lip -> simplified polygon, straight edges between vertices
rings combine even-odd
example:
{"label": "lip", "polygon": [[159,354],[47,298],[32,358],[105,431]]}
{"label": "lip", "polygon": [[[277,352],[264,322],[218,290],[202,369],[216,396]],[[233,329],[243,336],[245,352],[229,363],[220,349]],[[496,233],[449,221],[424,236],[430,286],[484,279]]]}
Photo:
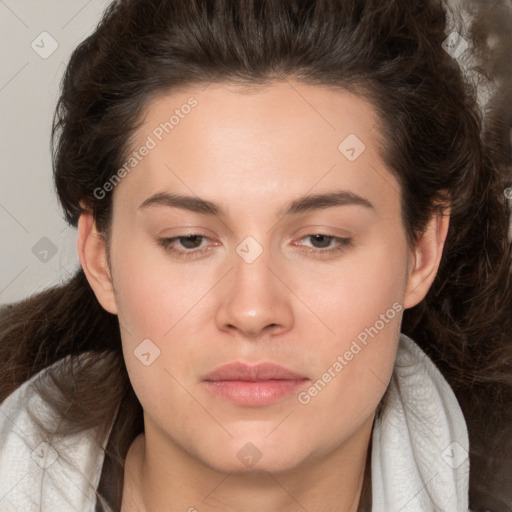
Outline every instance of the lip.
{"label": "lip", "polygon": [[282,366],[271,363],[263,363],[253,366],[238,362],[224,364],[203,377],[202,382],[207,390],[238,405],[259,406],[269,405],[287,396],[296,391],[306,383],[309,379],[303,375],[292,371]]}
{"label": "lip", "polygon": [[272,363],[262,363],[255,365],[250,365],[239,362],[231,362],[218,367],[203,377],[203,380],[212,381],[265,381],[277,379],[282,380],[294,380],[305,379],[305,376],[292,371],[285,367]]}

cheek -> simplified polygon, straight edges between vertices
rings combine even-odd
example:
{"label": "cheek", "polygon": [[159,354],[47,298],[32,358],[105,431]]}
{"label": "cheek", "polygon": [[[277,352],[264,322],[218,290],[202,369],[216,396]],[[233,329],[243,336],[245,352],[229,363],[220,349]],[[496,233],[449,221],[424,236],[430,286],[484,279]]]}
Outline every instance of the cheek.
{"label": "cheek", "polygon": [[[195,327],[209,317],[198,302],[211,286],[203,273],[184,271],[182,265],[170,263],[162,249],[153,247],[149,242],[136,242],[120,240],[112,257],[114,281],[125,363],[133,387],[140,400],[148,410],[158,409],[164,403],[175,400],[184,404],[189,398],[177,382],[187,386],[191,384],[186,382],[188,369],[193,368],[192,362],[197,353],[195,346],[200,344],[200,338],[192,335]],[[177,375],[176,368],[182,370],[184,374]]]}
{"label": "cheek", "polygon": [[196,273],[184,270],[182,265],[174,263],[166,257],[163,249],[155,246],[150,240],[120,241],[117,248],[118,257],[112,260],[115,269],[114,280],[119,317],[130,336],[136,338],[154,337],[160,339],[179,321],[201,296],[207,284]]}
{"label": "cheek", "polygon": [[[395,244],[387,242],[376,243],[370,248],[360,248],[341,257],[335,264],[326,266],[313,265],[305,271],[291,271],[288,278],[297,294],[315,315],[317,319],[311,320],[311,314],[305,315],[318,335],[320,334],[326,346],[332,346],[341,350],[347,342],[377,323],[378,330],[387,330],[391,324],[396,329],[401,319],[400,313],[405,292],[407,271],[406,262],[406,247],[398,237]],[[296,319],[301,322],[304,315]],[[307,328],[305,323],[302,328]]]}
{"label": "cheek", "polygon": [[329,275],[321,276],[317,275],[318,293],[314,294],[304,285],[300,291],[324,324],[314,330],[309,329],[314,340],[316,357],[314,373],[315,377],[311,387],[297,399],[315,417],[330,416],[334,438],[337,430],[348,422],[362,420],[374,410],[386,389],[393,368],[400,331],[406,276],[405,245],[382,244],[371,251],[361,251],[330,270]]}

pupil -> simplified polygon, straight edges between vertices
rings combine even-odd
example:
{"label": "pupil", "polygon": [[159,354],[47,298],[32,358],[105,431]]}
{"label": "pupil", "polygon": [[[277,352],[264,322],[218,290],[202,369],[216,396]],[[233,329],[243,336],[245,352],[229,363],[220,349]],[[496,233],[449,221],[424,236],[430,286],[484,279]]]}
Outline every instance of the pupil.
{"label": "pupil", "polygon": [[[320,247],[328,247],[329,245],[330,239],[331,238],[325,235],[313,235],[313,239],[317,242],[318,242],[320,238]],[[322,245],[322,238],[324,242]]]}
{"label": "pupil", "polygon": [[[201,237],[198,235],[193,235],[185,237],[181,237],[182,244],[185,248],[192,249],[198,247],[200,244],[195,244],[194,242],[200,241]],[[191,244],[188,242],[192,241],[192,243]]]}

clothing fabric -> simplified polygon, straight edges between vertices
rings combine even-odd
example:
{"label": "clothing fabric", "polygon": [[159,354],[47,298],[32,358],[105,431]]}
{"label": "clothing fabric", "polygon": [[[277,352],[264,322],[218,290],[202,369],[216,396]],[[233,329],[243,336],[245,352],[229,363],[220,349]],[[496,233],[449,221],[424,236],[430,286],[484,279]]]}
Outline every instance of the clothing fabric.
{"label": "clothing fabric", "polygon": [[104,456],[104,450],[108,436],[101,443],[99,432],[95,429],[86,430],[77,434],[64,437],[55,435],[47,438],[38,422],[44,425],[49,432],[55,432],[61,420],[60,416],[55,415],[39,394],[35,385],[38,380],[61,365],[69,363],[69,359],[65,358],[39,373],[21,386],[0,405],[0,512],[94,512],[96,500],[95,490],[99,484]]}
{"label": "clothing fabric", "polygon": [[372,512],[467,512],[469,495],[469,441],[465,419],[452,389],[432,361],[411,339],[402,334],[392,376],[382,409],[382,415],[376,419],[373,432],[372,467]]}
{"label": "clothing fabric", "polygon": [[[393,374],[374,424],[371,459],[372,493],[372,512],[468,512],[469,463],[468,452],[469,447],[468,434],[462,411],[450,386],[430,359],[413,340],[401,333]],[[40,427],[28,413],[29,409],[37,412],[37,417],[55,432],[60,420],[42,399],[34,385],[37,378],[66,362],[62,359],[22,385],[0,405],[0,512],[95,512],[96,490],[99,484],[107,439],[101,439],[97,430],[93,429],[65,437],[44,438]]]}

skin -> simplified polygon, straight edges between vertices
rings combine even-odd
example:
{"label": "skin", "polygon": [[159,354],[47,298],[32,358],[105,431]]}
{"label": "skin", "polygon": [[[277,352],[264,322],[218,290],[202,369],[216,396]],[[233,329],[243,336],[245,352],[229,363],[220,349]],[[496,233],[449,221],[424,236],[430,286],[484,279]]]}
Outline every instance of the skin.
{"label": "skin", "polygon": [[[211,394],[200,380],[218,365],[233,361],[278,363],[309,378],[305,391],[330,368],[365,328],[371,326],[396,303],[408,309],[423,300],[436,274],[448,228],[449,216],[434,216],[414,247],[409,247],[401,218],[399,184],[382,163],[375,112],[366,100],[347,92],[285,80],[248,91],[223,83],[171,92],[153,99],[132,142],[133,149],[141,146],[154,129],[193,95],[199,103],[114,189],[110,266],[91,213],[81,215],[78,230],[78,251],[81,264],[101,305],[119,318],[126,364],[132,385],[144,409],[145,432],[132,443],[126,462],[122,510],[285,512],[299,510],[356,512],[375,412],[391,377],[398,341],[402,311],[398,314],[305,406],[292,394],[268,406],[239,406]],[[295,198],[344,189],[367,199],[373,207],[349,204],[283,216],[280,212]],[[164,205],[138,208],[149,196],[162,191],[191,195],[216,202],[227,211],[221,218]],[[204,235],[194,247],[207,248],[202,255],[182,238],[173,247],[197,254],[179,257],[156,243],[156,238],[193,235]],[[355,161],[349,161],[337,147],[350,134],[356,134],[367,148]],[[248,235],[257,240],[264,252],[252,262],[245,261],[235,249]],[[147,367],[133,354],[143,339],[151,339],[161,354]],[[236,454],[250,441],[262,456],[251,468],[243,464]],[[338,252],[318,254],[309,251],[338,247],[334,238],[315,242],[315,233],[352,239]]]}

